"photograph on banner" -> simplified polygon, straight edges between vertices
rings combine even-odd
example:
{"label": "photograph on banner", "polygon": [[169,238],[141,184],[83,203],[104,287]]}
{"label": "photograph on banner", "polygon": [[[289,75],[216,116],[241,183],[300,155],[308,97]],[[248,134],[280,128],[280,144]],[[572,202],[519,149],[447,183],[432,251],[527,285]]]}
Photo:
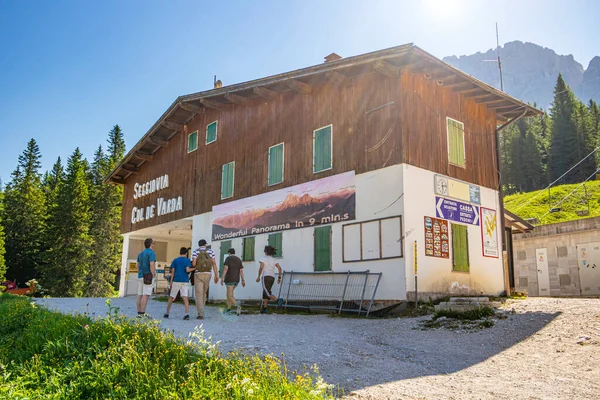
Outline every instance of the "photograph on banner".
{"label": "photograph on banner", "polygon": [[212,240],[220,240],[320,225],[351,220],[355,220],[355,201],[356,195],[354,171],[317,180],[283,189],[215,206],[212,210]]}
{"label": "photograph on banner", "polygon": [[483,256],[497,258],[499,257],[497,230],[497,214],[495,210],[485,208],[481,206],[481,221],[482,243]]}
{"label": "photograph on banner", "polygon": [[446,221],[441,219],[424,216],[425,232],[425,255],[428,256],[449,259],[449,234],[448,221]]}

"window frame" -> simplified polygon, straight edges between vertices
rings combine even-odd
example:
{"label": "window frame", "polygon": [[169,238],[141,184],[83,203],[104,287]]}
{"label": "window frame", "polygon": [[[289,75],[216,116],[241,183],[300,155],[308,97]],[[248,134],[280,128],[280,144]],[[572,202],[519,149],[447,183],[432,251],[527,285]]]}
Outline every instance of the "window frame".
{"label": "window frame", "polygon": [[[222,165],[221,189],[221,200],[229,199],[234,197],[235,189],[235,161],[231,161],[233,162],[226,163]],[[224,182],[223,177],[225,166],[229,165],[231,164],[233,169],[232,180],[231,195],[226,197],[224,197],[224,190],[223,186]]]}
{"label": "window frame", "polygon": [[[187,154],[189,154],[197,150],[199,146],[198,145],[198,130],[197,130],[193,132],[189,134],[188,133],[187,148]],[[190,137],[195,134],[196,134],[195,148],[192,150],[190,150],[190,145],[189,147],[190,141]]]}
{"label": "window frame", "polygon": [[[315,174],[331,170],[333,169],[333,124],[330,124],[313,130],[313,155],[312,160],[313,166],[312,170],[314,175]],[[315,171],[316,164],[315,166],[316,144],[316,132],[326,128],[331,126],[330,143],[330,166],[331,167],[317,171]]]}
{"label": "window frame", "polygon": [[[446,116],[446,123],[447,143],[448,163],[453,166],[461,168],[466,169],[466,164],[467,160],[466,153],[465,134],[465,130],[464,123],[455,119]],[[451,161],[451,151],[450,140],[449,121],[452,121],[461,125],[462,127],[462,136],[463,158],[463,164],[458,164]]]}
{"label": "window frame", "polygon": [[[269,187],[274,186],[275,186],[284,182],[285,178],[285,142],[282,142],[277,144],[270,147],[269,146],[268,153],[268,169],[267,173],[268,185]],[[270,176],[271,160],[271,149],[272,149],[281,145],[282,147],[282,168],[281,181],[274,183],[270,183],[269,180]]]}
{"label": "window frame", "polygon": [[[400,258],[404,258],[404,249],[405,239],[403,229],[403,215],[395,215],[393,216],[355,222],[342,225],[342,263],[369,262]],[[363,248],[361,247],[361,259],[347,259],[345,249],[345,231],[346,227],[360,225],[360,234],[361,238],[360,242],[362,247],[363,224],[373,223],[374,222],[379,222],[378,226],[379,234],[379,258],[364,258]],[[382,221],[389,220],[399,218],[400,240],[400,256],[393,256],[383,257],[382,232]]]}
{"label": "window frame", "polygon": [[[207,145],[216,142],[218,137],[218,120],[216,120],[206,125],[206,129],[205,133],[206,135],[205,140],[205,144]],[[208,127],[212,125],[215,124],[215,139],[209,142],[208,139]]]}

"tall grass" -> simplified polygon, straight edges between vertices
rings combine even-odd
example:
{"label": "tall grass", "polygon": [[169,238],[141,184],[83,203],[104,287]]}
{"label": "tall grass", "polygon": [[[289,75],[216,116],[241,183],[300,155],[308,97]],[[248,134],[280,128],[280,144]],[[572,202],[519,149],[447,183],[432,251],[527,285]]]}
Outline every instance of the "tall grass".
{"label": "tall grass", "polygon": [[109,316],[95,321],[83,315],[62,315],[39,307],[29,299],[0,293],[0,399],[302,399],[331,398],[331,387],[323,382],[316,370],[294,375],[275,357],[248,356],[237,353],[224,354],[199,331],[194,332],[187,340],[178,339],[171,333],[162,331],[155,322],[140,322],[119,315],[117,309],[109,307]]}

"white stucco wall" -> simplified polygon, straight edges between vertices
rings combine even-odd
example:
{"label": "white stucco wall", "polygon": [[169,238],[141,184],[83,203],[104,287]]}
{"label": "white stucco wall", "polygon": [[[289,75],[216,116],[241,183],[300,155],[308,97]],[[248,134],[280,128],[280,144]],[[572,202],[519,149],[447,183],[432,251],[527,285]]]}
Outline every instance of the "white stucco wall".
{"label": "white stucco wall", "polygon": [[[405,239],[406,261],[407,289],[414,297],[414,241],[417,240],[418,256],[418,289],[419,293],[427,292],[432,293],[449,293],[454,282],[469,287],[471,294],[498,294],[504,290],[504,276],[501,258],[494,258],[484,257],[482,253],[482,247],[481,226],[468,225],[468,236],[470,269],[470,273],[452,272],[452,237],[450,237],[450,259],[445,259],[425,256],[425,239],[424,216],[436,217],[435,202],[434,177],[435,173],[412,166],[404,164],[404,201]],[[500,215],[497,191],[481,187],[481,206],[497,211],[497,226],[500,227]],[[498,250],[501,255],[502,237],[498,234]]]}
{"label": "white stucco wall", "polygon": [[[376,273],[382,272],[383,276],[379,285],[376,298],[402,300],[406,298],[405,289],[405,275],[404,258],[344,263],[342,257],[342,228],[343,224],[401,215],[403,206],[402,189],[402,165],[394,166],[356,176],[356,220],[332,224],[332,270],[337,272],[369,270]],[[283,256],[279,261],[284,271],[309,272],[314,270],[314,228],[307,227],[299,229],[284,231],[282,237]],[[235,293],[237,299],[257,299],[261,297],[262,290],[260,284],[256,282],[259,266],[258,261],[263,254],[263,248],[267,244],[268,234],[255,236],[255,262],[244,262],[244,272],[247,284],[245,288],[239,286]],[[211,236],[212,227],[211,212],[193,217],[193,248],[197,247],[198,240],[203,239],[208,240]],[[216,299],[225,299],[225,287],[212,283],[209,298]],[[232,245],[239,256],[242,252],[242,238],[232,239]],[[220,256],[220,244],[217,241],[210,243],[218,261]],[[275,294],[280,291],[277,283],[274,287]]]}

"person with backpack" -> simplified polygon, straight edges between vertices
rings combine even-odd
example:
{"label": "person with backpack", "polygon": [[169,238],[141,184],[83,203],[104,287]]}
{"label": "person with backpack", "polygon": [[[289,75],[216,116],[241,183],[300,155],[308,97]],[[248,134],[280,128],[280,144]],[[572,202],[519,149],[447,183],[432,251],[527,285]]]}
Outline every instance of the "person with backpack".
{"label": "person with backpack", "polygon": [[189,301],[188,297],[189,293],[189,280],[188,273],[195,270],[187,256],[188,250],[186,247],[180,247],[180,256],[174,259],[171,265],[171,272],[170,285],[171,289],[166,312],[163,317],[167,319],[173,302],[180,292],[185,306],[185,313],[184,320],[189,320]]}
{"label": "person with backpack", "polygon": [[269,300],[280,301],[277,297],[273,295],[271,290],[275,280],[275,268],[277,268],[279,273],[277,283],[281,283],[282,269],[280,265],[276,261],[273,256],[275,256],[277,251],[275,247],[267,245],[264,249],[265,256],[260,261],[260,266],[256,282],[262,282],[263,292],[262,298],[263,298],[260,310],[260,314],[267,314],[268,310],[267,308]]}
{"label": "person with backpack", "polygon": [[211,276],[211,269],[214,274],[214,283],[218,284],[218,273],[214,253],[211,249],[207,249],[207,241],[203,239],[198,242],[199,249],[194,250],[192,257],[192,265],[196,271],[194,275],[195,300],[197,311],[197,319],[204,319],[205,304]]}
{"label": "person with backpack", "polygon": [[221,279],[221,285],[225,284],[227,292],[227,298],[226,302],[227,308],[227,313],[231,313],[234,306],[235,308],[235,313],[240,316],[241,308],[238,304],[234,296],[234,291],[240,282],[240,277],[243,288],[245,285],[245,281],[243,271],[243,265],[241,259],[235,255],[235,250],[232,248],[228,250],[228,255],[224,263],[224,267]]}
{"label": "person with backpack", "polygon": [[138,317],[142,317],[146,316],[146,308],[150,295],[152,295],[155,273],[156,255],[154,251],[154,240],[151,238],[147,238],[144,242],[145,249],[138,255],[136,265],[138,272],[138,294],[136,304]]}

